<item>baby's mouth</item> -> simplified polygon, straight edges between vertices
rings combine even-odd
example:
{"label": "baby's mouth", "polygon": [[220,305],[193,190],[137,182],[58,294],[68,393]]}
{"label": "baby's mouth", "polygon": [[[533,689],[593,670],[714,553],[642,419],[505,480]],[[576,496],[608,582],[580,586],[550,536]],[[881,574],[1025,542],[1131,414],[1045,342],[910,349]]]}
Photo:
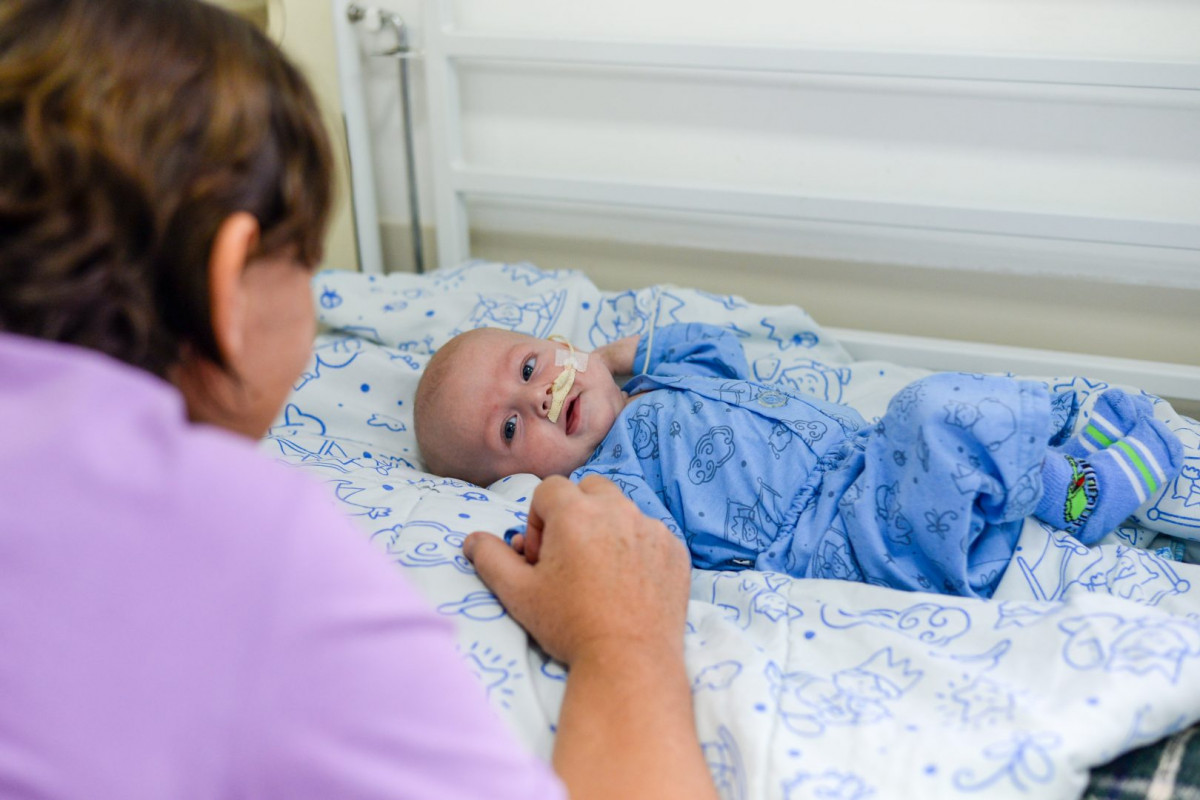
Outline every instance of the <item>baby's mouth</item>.
{"label": "baby's mouth", "polygon": [[566,435],[573,435],[579,424],[579,395],[568,402],[565,415],[566,419]]}

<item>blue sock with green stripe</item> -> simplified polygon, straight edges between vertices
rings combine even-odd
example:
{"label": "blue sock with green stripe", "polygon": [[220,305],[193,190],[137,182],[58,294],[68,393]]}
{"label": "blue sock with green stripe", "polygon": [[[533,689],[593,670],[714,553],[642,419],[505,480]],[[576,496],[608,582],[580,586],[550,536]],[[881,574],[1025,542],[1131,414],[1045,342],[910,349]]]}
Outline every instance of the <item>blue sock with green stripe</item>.
{"label": "blue sock with green stripe", "polygon": [[1060,447],[1060,451],[1076,458],[1085,458],[1096,451],[1104,449],[1131,432],[1138,422],[1145,418],[1153,418],[1153,404],[1146,396],[1130,394],[1116,387],[1105,391],[1100,395],[1089,412],[1085,412],[1086,422],[1082,429]]}
{"label": "blue sock with green stripe", "polygon": [[1178,474],[1183,462],[1183,448],[1178,438],[1159,420],[1148,417],[1138,421],[1127,434],[1111,442],[1107,447],[1080,458],[1061,451],[1050,450],[1043,463],[1042,476],[1043,494],[1033,515],[1040,520],[1071,533],[1084,544],[1091,545],[1113,530]]}

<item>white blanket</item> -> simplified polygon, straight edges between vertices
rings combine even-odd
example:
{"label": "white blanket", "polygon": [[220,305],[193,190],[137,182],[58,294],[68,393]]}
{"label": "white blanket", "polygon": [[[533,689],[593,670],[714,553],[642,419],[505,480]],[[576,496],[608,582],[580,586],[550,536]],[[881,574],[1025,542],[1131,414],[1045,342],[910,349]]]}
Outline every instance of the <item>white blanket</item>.
{"label": "white blanket", "polygon": [[[1178,560],[1200,536],[1200,426],[1160,402],[1155,412],[1184,438],[1188,460],[1184,472],[1129,525],[1092,550],[1035,522],[1026,523],[1017,555],[992,601],[893,591],[854,583],[794,579],[771,573],[694,571],[685,643],[699,732],[714,778],[724,798],[1071,798],[1083,791],[1088,768],[1200,719],[1200,568]],[[280,459],[316,474],[363,530],[457,627],[459,648],[496,707],[530,748],[549,757],[565,670],[540,652],[479,581],[459,548],[466,534],[478,528],[498,532],[523,519],[536,478],[516,475],[486,490],[423,473],[412,430],[411,403],[420,371],[434,349],[461,330],[489,324],[543,336],[559,332],[584,349],[644,330],[656,307],[659,321],[712,321],[739,333],[755,376],[854,406],[869,419],[881,414],[894,391],[925,372],[890,364],[856,362],[803,311],[674,287],[603,293],[578,272],[543,272],[528,264],[472,263],[422,276],[323,272],[314,278],[314,291],[324,328],[309,367],[262,447]],[[1083,378],[1047,379],[1093,395],[1106,385]]]}

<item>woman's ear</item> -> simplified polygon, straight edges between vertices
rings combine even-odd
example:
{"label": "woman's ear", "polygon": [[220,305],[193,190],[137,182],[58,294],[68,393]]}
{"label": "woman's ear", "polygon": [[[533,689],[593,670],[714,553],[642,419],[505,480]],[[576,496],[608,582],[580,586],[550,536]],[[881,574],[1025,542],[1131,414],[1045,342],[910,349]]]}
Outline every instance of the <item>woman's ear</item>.
{"label": "woman's ear", "polygon": [[223,220],[216,233],[209,259],[209,286],[211,318],[215,340],[221,355],[227,365],[236,368],[243,353],[247,320],[247,302],[242,289],[242,275],[258,242],[260,229],[257,219],[247,212],[236,212]]}

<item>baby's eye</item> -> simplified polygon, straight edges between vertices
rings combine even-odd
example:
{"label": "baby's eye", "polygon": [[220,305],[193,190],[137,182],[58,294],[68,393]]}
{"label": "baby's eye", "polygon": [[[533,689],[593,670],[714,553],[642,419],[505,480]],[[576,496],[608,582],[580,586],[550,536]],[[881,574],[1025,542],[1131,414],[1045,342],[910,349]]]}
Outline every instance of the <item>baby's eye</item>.
{"label": "baby's eye", "polygon": [[517,422],[515,415],[505,421],[502,428],[502,435],[505,442],[511,442],[515,435]]}
{"label": "baby's eye", "polygon": [[523,364],[521,372],[523,381],[528,381],[531,377],[534,371],[536,364],[536,357],[531,357]]}

